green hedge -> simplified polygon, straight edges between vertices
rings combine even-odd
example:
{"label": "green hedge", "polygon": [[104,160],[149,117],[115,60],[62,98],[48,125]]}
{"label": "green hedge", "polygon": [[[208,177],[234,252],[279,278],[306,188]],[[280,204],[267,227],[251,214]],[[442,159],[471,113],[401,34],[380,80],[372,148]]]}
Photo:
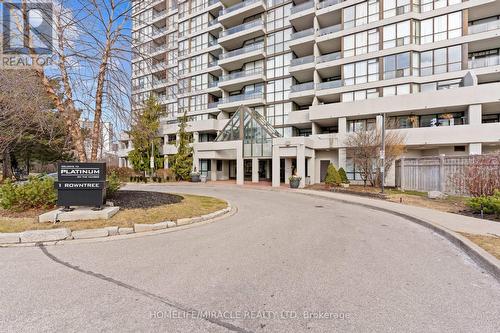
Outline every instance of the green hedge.
{"label": "green hedge", "polygon": [[500,190],[496,190],[493,196],[484,196],[476,197],[469,199],[467,203],[470,208],[476,213],[480,213],[482,209],[485,214],[494,214],[500,218]]}
{"label": "green hedge", "polygon": [[54,185],[54,180],[49,177],[32,177],[25,183],[18,184],[8,181],[0,187],[0,206],[5,209],[18,211],[36,208],[48,208],[52,207],[56,204],[57,194]]}

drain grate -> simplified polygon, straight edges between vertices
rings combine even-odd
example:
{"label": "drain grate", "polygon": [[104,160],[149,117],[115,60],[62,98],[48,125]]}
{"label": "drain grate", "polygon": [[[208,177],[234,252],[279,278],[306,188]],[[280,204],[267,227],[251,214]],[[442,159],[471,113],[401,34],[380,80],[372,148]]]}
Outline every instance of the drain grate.
{"label": "drain grate", "polygon": [[324,208],[324,206],[320,205],[316,205],[315,208]]}

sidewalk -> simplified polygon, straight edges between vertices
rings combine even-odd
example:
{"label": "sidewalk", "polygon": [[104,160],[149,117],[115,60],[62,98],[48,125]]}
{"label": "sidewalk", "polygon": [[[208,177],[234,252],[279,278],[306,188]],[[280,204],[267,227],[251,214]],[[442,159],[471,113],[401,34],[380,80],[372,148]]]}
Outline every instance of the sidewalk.
{"label": "sidewalk", "polygon": [[341,201],[348,203],[354,203],[369,206],[378,209],[384,209],[411,216],[429,223],[434,224],[446,229],[456,232],[480,235],[500,237],[500,223],[488,220],[483,220],[471,217],[451,213],[441,212],[436,210],[425,208],[407,205],[359,196],[323,191],[309,190],[302,189],[293,191],[303,194],[323,197]]}

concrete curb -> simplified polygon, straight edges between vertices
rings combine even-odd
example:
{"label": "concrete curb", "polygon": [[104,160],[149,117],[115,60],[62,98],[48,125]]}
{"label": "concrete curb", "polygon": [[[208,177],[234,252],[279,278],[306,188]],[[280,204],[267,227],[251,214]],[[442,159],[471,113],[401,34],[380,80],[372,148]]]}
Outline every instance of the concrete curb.
{"label": "concrete curb", "polygon": [[407,214],[380,207],[373,205],[363,203],[355,202],[349,200],[334,198],[317,194],[306,193],[300,192],[288,191],[286,192],[326,199],[334,201],[363,207],[391,214],[405,219],[418,224],[429,229],[445,238],[463,251],[476,263],[482,268],[487,271],[500,283],[500,260],[497,259],[492,255],[465,237],[454,231],[439,225],[432,221],[427,220]]}
{"label": "concrete curb", "polygon": [[235,214],[236,210],[228,201],[226,208],[204,215],[198,217],[179,219],[182,223],[171,221],[166,221],[153,224],[134,224],[134,228],[125,228],[113,226],[103,228],[79,230],[72,231],[66,228],[39,230],[31,230],[18,233],[0,233],[0,248],[5,247],[19,247],[36,246],[40,244],[47,245],[52,245],[70,243],[75,243],[79,241],[101,241],[117,239],[132,238],[136,236],[161,234],[174,229],[186,229],[195,224],[201,224],[210,223],[220,219],[231,213]]}

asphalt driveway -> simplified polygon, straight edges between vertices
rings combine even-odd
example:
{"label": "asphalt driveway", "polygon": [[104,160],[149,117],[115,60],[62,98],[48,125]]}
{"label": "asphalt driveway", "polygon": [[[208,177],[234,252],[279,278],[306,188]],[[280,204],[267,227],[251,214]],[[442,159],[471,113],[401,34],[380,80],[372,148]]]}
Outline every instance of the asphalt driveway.
{"label": "asphalt driveway", "polygon": [[[57,246],[0,249],[0,331],[24,332],[87,331],[238,332],[500,332],[500,284],[446,240],[427,229],[390,214],[324,199],[290,193],[222,185],[176,186],[154,186],[157,190],[181,193],[207,194],[229,200],[238,210],[234,216],[212,223],[165,234],[102,242],[65,244]],[[135,185],[136,190],[145,186]]]}

